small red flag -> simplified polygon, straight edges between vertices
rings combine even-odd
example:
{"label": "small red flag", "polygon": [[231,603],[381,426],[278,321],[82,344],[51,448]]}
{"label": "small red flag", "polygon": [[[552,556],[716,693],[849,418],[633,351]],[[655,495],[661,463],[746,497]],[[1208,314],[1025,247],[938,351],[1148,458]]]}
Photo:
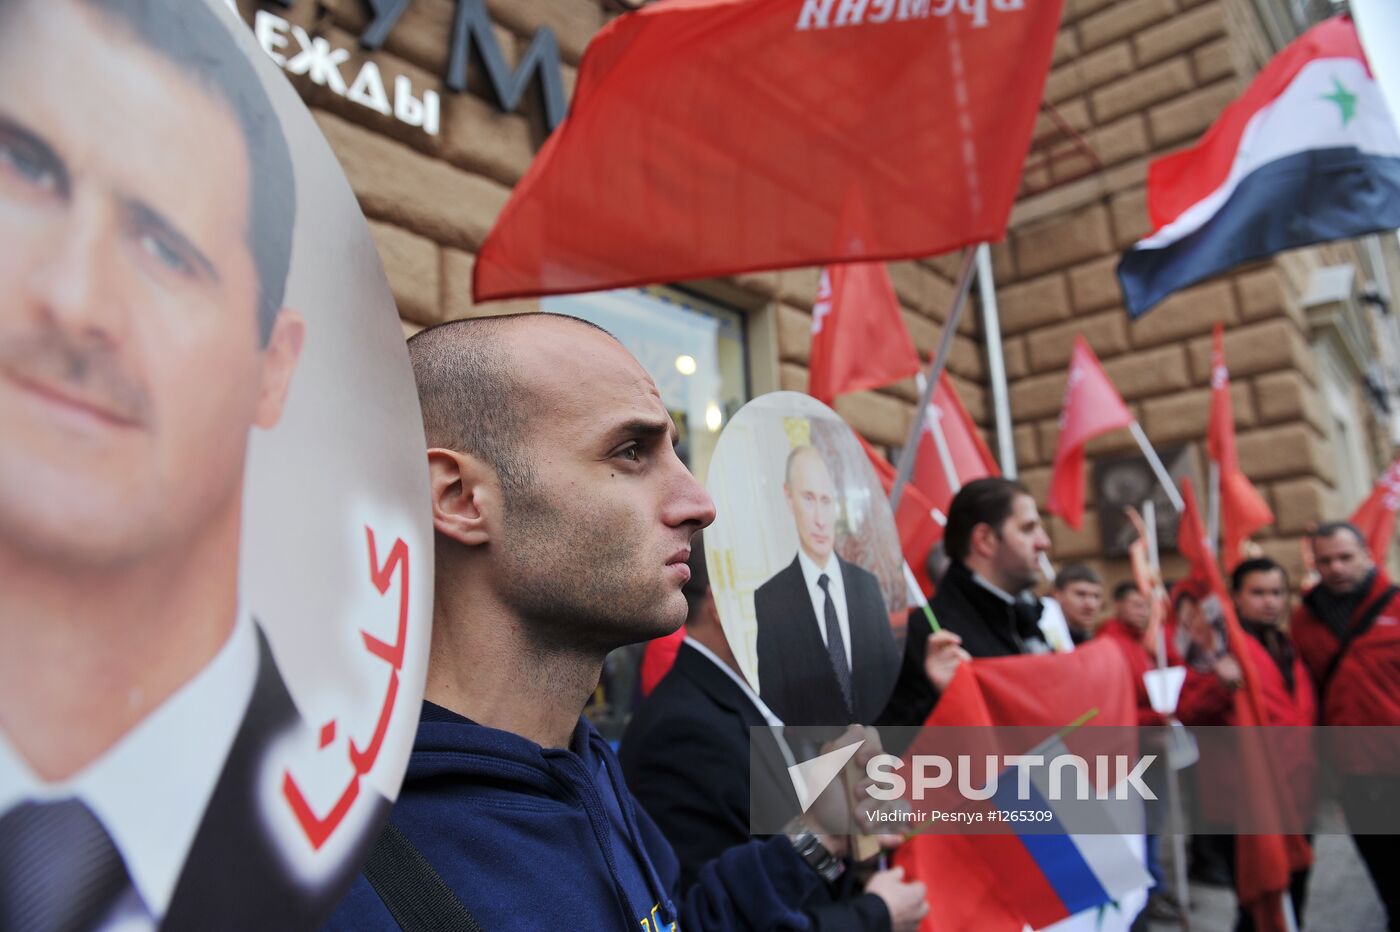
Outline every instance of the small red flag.
{"label": "small red flag", "polygon": [[[583,58],[569,114],[543,146],[505,205],[476,258],[473,289],[476,301],[586,291],[780,268],[939,255],[966,245],[1003,239],[1048,73],[1064,0],[962,3],[896,0],[666,0],[617,17],[594,37]],[[856,202],[879,226],[856,238],[843,222]]]}
{"label": "small red flag", "polygon": [[1071,528],[1078,529],[1082,525],[1084,502],[1084,445],[1095,436],[1133,424],[1134,419],[1085,339],[1081,336],[1075,339],[1059,422],[1059,432],[1046,510],[1061,517]]}
{"label": "small red flag", "polygon": [[812,316],[812,342],[809,369],[809,394],[830,405],[837,395],[874,388],[916,375],[921,363],[911,340],[889,277],[882,263],[852,263],[823,268]]}
{"label": "small red flag", "polygon": [[[973,480],[1001,474],[997,463],[963,404],[945,370],[942,374],[931,399],[914,469],[913,482],[945,516],[953,497],[960,488]],[[953,473],[949,476],[939,445],[940,435]]]}
{"label": "small red flag", "polygon": [[1378,564],[1384,564],[1394,535],[1397,513],[1400,509],[1400,458],[1396,459],[1377,482],[1372,492],[1350,518],[1350,522],[1360,530],[1366,540],[1374,561]]}
{"label": "small red flag", "polygon": [[1213,333],[1211,386],[1212,390],[1207,442],[1208,455],[1218,465],[1223,562],[1228,573],[1241,559],[1240,547],[1242,543],[1258,530],[1273,523],[1275,518],[1266,501],[1239,467],[1229,376],[1224,354],[1223,325],[1216,323]]}

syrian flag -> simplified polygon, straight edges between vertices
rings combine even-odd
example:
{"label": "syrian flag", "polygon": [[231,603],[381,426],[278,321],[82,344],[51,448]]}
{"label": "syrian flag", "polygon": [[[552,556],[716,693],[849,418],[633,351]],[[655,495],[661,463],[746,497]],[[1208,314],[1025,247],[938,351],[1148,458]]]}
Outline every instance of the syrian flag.
{"label": "syrian flag", "polygon": [[1154,232],[1125,253],[1117,269],[1129,315],[1139,317],[1171,293],[1237,265],[1288,249],[1400,227],[1400,138],[1364,54],[1351,18],[1343,16],[1325,21],[1304,34],[1271,61],[1240,98],[1228,107],[1196,146],[1153,162],[1148,171],[1147,204]]}

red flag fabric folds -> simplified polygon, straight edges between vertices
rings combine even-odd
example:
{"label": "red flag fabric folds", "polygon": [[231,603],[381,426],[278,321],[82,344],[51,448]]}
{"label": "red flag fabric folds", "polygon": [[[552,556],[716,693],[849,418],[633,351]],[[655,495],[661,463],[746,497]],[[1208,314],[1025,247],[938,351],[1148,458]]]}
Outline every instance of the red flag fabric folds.
{"label": "red flag fabric folds", "polygon": [[1378,565],[1384,565],[1394,536],[1397,511],[1400,511],[1400,457],[1386,471],[1377,482],[1372,492],[1350,518],[1350,522],[1360,530],[1365,538],[1372,556]]}
{"label": "red flag fabric folds", "polygon": [[[618,17],[597,34],[583,57],[570,113],[545,144],[514,191],[478,254],[474,274],[475,300],[574,292],[814,264],[934,255],[1004,236],[1048,72],[1063,0],[1018,0],[1014,3],[931,3],[926,0],[667,0]],[[867,228],[851,220],[861,215],[879,219]]]}
{"label": "red flag fabric folds", "polygon": [[809,394],[829,405],[841,394],[874,388],[916,375],[921,366],[886,270],[882,263],[849,263],[823,269],[812,317],[812,342],[809,366]]}
{"label": "red flag fabric folds", "polygon": [[[997,463],[975,424],[962,404],[946,371],[940,374],[940,379],[930,400],[930,406],[914,469],[913,481],[945,515],[953,497],[960,488],[973,480],[1001,474]],[[937,440],[941,436],[953,474],[949,475]]]}
{"label": "red flag fabric folds", "polygon": [[1084,480],[1083,476],[1084,446],[1090,439],[1106,432],[1131,425],[1135,420],[1106,374],[1089,344],[1081,335],[1075,339],[1059,422],[1059,432],[1046,509],[1062,518],[1071,528],[1078,529],[1082,526],[1084,503]]}
{"label": "red flag fabric folds", "polygon": [[1226,571],[1231,571],[1241,558],[1240,545],[1259,529],[1273,523],[1275,518],[1266,501],[1241,470],[1238,459],[1232,401],[1223,343],[1223,325],[1217,323],[1213,330],[1212,363],[1212,392],[1207,440],[1208,456],[1217,463],[1220,479],[1220,513],[1222,529],[1222,556]]}

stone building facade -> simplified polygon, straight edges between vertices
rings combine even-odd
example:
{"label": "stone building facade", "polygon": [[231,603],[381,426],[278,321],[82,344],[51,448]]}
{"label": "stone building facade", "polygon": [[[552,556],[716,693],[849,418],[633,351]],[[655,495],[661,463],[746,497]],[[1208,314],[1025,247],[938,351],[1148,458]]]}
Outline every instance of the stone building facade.
{"label": "stone building facade", "polygon": [[[1134,323],[1124,314],[1114,269],[1119,253],[1149,230],[1143,189],[1149,160],[1194,141],[1298,24],[1280,12],[1285,0],[1067,0],[1045,98],[1055,111],[1041,117],[1009,235],[992,249],[1019,474],[1043,502],[1070,348],[1076,335],[1085,335],[1152,441],[1163,448],[1185,444],[1189,471],[1204,479],[1203,443],[1209,396],[1209,333],[1216,320],[1225,323],[1242,464],[1273,505],[1279,523],[1261,535],[1262,548],[1297,572],[1299,536],[1310,522],[1348,514],[1392,454],[1391,426],[1377,399],[1386,398],[1387,369],[1372,364],[1394,346],[1388,322],[1374,311],[1391,295],[1386,269],[1398,270],[1393,237],[1294,252],[1191,288]],[[240,13],[266,33],[311,109],[350,178],[380,250],[407,333],[442,320],[539,308],[533,300],[474,305],[469,287],[474,253],[546,134],[547,115],[534,77],[515,110],[503,109],[481,46],[494,44],[512,74],[548,31],[557,43],[561,87],[569,95],[587,41],[622,8],[621,0],[413,0],[377,51],[365,51],[359,41],[373,17],[365,0],[240,0]],[[686,289],[744,315],[749,393],[806,388],[812,304],[819,272],[808,268],[683,284]],[[926,355],[935,347],[952,297],[957,255],[888,266],[916,346]],[[902,443],[916,401],[913,381],[838,399],[837,409],[868,439],[888,448]],[[995,446],[981,318],[973,306],[964,315],[948,366],[963,401]],[[1124,561],[1104,560],[1092,482],[1087,519],[1079,532],[1051,520],[1056,563],[1082,558],[1098,563],[1111,579],[1125,575]],[[464,93],[445,86],[455,20],[468,6],[491,22],[470,46]],[[308,59],[294,60],[304,38],[334,56],[342,86]],[[1122,430],[1090,444],[1089,460],[1132,451],[1133,440]],[[384,92],[357,80],[370,62]],[[401,113],[395,98],[402,88],[411,99]],[[1167,575],[1181,571],[1169,555]]]}

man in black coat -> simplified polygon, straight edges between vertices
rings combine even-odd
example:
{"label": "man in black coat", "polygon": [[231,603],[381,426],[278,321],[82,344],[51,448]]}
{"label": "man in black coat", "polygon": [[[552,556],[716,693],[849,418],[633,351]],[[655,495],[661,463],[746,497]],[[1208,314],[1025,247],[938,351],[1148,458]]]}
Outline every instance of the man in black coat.
{"label": "man in black coat", "polygon": [[[750,768],[755,765],[760,778],[760,798],[751,804],[763,807],[765,821],[778,821],[799,811],[782,748],[767,727],[781,724],[742,678],[722,630],[710,591],[702,541],[696,536],[689,564],[693,575],[684,587],[689,609],[685,639],[672,668],[632,718],[623,738],[619,754],[628,788],[672,844],[681,865],[682,889],[695,881],[704,863],[749,839],[751,805]],[[913,930],[927,910],[922,883],[905,883],[899,870],[878,871],[862,885],[849,869],[835,883],[824,885],[802,906],[814,930]],[[751,765],[750,733],[759,756]]]}
{"label": "man in black coat", "polygon": [[813,446],[801,446],[793,450],[787,460],[784,491],[798,533],[799,548],[791,563],[760,586],[753,595],[756,619],[759,694],[780,719],[788,725],[831,725],[873,721],[887,699],[899,662],[884,599],[876,576],[834,553],[836,517],[840,509],[837,489],[825,461]]}
{"label": "man in black coat", "polygon": [[[983,478],[966,484],[949,505],[944,541],[951,564],[939,583],[930,607],[942,628],[959,636],[963,656],[990,657],[1049,651],[1038,626],[1041,604],[1028,594],[1038,577],[1040,556],[1050,545],[1033,498],[1022,483],[1002,478]],[[930,642],[928,625],[911,617],[903,660],[894,692],[880,718],[880,724],[922,726],[935,705],[939,691],[929,679],[928,666],[936,660],[930,654],[941,653],[944,661],[956,662],[957,649]]]}

